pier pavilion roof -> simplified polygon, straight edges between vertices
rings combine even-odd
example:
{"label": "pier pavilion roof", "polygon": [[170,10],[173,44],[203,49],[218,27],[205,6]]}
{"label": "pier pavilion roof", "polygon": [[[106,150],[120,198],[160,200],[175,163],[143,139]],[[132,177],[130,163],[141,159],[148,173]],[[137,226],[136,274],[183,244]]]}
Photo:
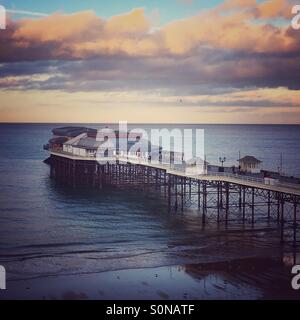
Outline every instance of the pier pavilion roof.
{"label": "pier pavilion roof", "polygon": [[97,149],[102,145],[104,141],[99,141],[93,138],[89,137],[84,137],[80,139],[76,145],[78,147],[84,148],[87,149]]}
{"label": "pier pavilion roof", "polygon": [[89,134],[96,133],[97,131],[97,130],[85,127],[80,127],[70,126],[66,126],[68,127],[54,128],[52,131],[53,134],[57,136],[61,136],[70,137],[70,138],[78,136],[83,133],[87,133]]}
{"label": "pier pavilion roof", "polygon": [[238,160],[240,162],[252,164],[258,164],[263,162],[259,160],[253,156],[248,156],[248,155]]}
{"label": "pier pavilion roof", "polygon": [[[128,151],[134,146],[136,146],[136,149],[141,149],[141,151],[148,152],[151,150],[151,152],[157,152],[161,149],[157,146],[152,145],[150,141],[143,139],[138,140],[134,141],[123,138],[118,138],[115,140],[109,140],[105,144],[104,148],[114,149],[120,151]],[[79,148],[90,150],[96,150],[100,148],[105,141],[104,139],[99,139],[99,137],[90,137],[85,133],[71,139],[65,142],[64,145],[70,145]]]}

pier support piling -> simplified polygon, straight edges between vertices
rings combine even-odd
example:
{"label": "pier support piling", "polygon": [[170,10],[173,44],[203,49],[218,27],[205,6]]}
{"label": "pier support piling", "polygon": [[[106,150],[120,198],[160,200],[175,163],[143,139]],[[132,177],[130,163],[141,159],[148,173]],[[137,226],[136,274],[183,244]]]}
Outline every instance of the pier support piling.
{"label": "pier support piling", "polygon": [[166,199],[168,212],[183,212],[188,208],[197,211],[201,217],[202,224],[215,223],[219,225],[225,222],[226,227],[231,222],[237,221],[254,225],[259,222],[278,225],[278,237],[281,243],[292,243],[295,247],[299,238],[299,210],[300,196],[296,193],[277,190],[278,186],[274,187],[261,185],[255,186],[251,183],[245,183],[241,181],[233,181],[217,178],[209,178],[200,176],[190,177],[180,173],[169,172],[165,169],[141,164],[117,161],[113,163],[69,159],[63,156],[51,155],[49,159],[50,169],[50,177],[61,183],[73,188],[82,187],[90,187],[100,190],[107,186],[143,189],[146,195],[151,191]]}

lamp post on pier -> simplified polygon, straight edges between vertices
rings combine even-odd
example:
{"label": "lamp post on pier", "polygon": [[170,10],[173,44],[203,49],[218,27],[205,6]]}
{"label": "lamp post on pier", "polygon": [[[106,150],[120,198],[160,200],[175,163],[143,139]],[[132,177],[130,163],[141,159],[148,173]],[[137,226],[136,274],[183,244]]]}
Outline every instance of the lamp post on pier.
{"label": "lamp post on pier", "polygon": [[222,167],[220,168],[220,172],[224,172],[224,162],[226,162],[226,157],[219,157],[219,161],[222,163]]}

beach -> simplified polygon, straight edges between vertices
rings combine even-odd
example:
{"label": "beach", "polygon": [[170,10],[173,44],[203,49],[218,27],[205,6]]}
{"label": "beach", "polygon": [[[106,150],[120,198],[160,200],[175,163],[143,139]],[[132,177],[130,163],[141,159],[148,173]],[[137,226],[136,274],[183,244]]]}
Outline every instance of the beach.
{"label": "beach", "polygon": [[216,299],[225,300],[284,299],[300,299],[299,292],[292,289],[290,283],[292,279],[288,265],[278,259],[254,258],[215,263],[179,266],[121,270],[115,271],[87,274],[53,276],[17,281],[8,281],[8,290],[0,292],[0,299],[28,299],[55,300],[59,299],[68,300],[84,300],[88,299],[97,300],[205,300]]}

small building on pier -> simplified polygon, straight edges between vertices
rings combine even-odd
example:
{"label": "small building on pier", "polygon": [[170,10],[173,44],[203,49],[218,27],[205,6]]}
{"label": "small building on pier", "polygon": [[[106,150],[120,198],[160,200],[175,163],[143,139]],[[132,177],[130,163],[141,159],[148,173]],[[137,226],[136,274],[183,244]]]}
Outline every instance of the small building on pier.
{"label": "small building on pier", "polygon": [[250,173],[260,173],[261,169],[261,165],[262,161],[259,160],[253,156],[250,156],[248,155],[238,160],[241,172]]}

